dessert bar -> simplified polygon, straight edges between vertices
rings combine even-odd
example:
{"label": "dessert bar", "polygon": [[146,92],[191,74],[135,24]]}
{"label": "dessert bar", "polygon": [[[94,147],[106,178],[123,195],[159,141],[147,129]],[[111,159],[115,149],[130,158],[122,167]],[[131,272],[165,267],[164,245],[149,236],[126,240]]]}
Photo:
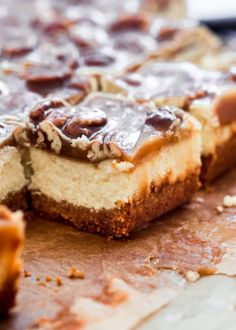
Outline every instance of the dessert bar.
{"label": "dessert bar", "polygon": [[24,239],[24,225],[21,212],[12,213],[4,206],[0,205],[0,317],[8,313],[9,309],[14,306],[15,300],[15,296],[17,292],[18,286],[18,280],[20,273],[21,265],[20,256]]}
{"label": "dessert bar", "polygon": [[19,137],[23,138],[24,134],[19,134],[21,133],[26,119],[27,107],[33,105],[38,99],[37,95],[26,90],[22,81],[21,81],[16,77],[1,76],[0,79],[0,183],[0,202],[5,204],[16,210],[20,208],[23,209],[26,207],[26,198],[25,194],[27,181],[25,177],[24,170],[21,160],[22,159],[23,151],[18,147]]}
{"label": "dessert bar", "polygon": [[151,105],[142,105],[126,99],[107,94],[95,93],[86,98],[82,103],[74,107],[70,107],[54,99],[47,99],[38,103],[30,113],[30,120],[28,126],[28,133],[31,143],[30,152],[32,168],[32,174],[30,187],[34,209],[56,218],[61,218],[71,222],[80,229],[117,237],[129,235],[133,231],[162,214],[188,201],[199,186],[200,156],[201,143],[200,138],[200,126],[197,121],[178,108],[165,106],[159,108]]}
{"label": "dessert bar", "polygon": [[163,62],[150,62],[139,69],[139,72],[104,79],[103,84],[103,91],[121,93],[140,101],[141,102],[153,102],[157,105],[171,105],[178,106],[184,109],[201,122],[202,126],[202,182],[210,181],[226,170],[230,168],[236,164],[236,90],[235,75],[231,71],[222,73],[205,71],[194,65],[189,63]]}

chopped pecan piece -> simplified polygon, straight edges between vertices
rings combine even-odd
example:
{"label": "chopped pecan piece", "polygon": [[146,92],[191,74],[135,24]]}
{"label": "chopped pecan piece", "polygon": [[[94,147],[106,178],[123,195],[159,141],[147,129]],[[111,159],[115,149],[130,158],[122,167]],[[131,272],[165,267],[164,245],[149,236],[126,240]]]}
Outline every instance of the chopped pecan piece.
{"label": "chopped pecan piece", "polygon": [[159,31],[157,37],[156,36],[158,42],[168,41],[173,40],[179,31],[179,29],[174,27],[162,27]]}
{"label": "chopped pecan piece", "polygon": [[47,117],[52,110],[61,107],[65,106],[64,105],[61,101],[57,100],[47,100],[46,102],[44,101],[38,103],[31,111],[29,115],[30,119],[34,124],[38,124],[39,123]]}
{"label": "chopped pecan piece", "polygon": [[67,67],[63,67],[63,65],[49,65],[39,64],[37,65],[33,65],[25,69],[25,71],[23,75],[23,78],[29,83],[38,84],[45,83],[49,83],[62,82],[70,77],[72,73]]}
{"label": "chopped pecan piece", "polygon": [[109,31],[114,33],[127,31],[132,30],[147,31],[149,26],[149,21],[145,15],[141,14],[128,14],[122,16],[112,23],[111,24],[109,28]]}
{"label": "chopped pecan piece", "polygon": [[113,55],[109,54],[104,51],[97,50],[93,50],[85,53],[82,55],[84,64],[88,66],[94,66],[105,67],[110,65],[114,63],[115,62],[115,58]]}
{"label": "chopped pecan piece", "polygon": [[170,129],[175,123],[178,119],[176,114],[174,110],[169,107],[162,106],[164,107],[159,108],[147,113],[147,118],[145,122],[145,124],[153,127],[157,130],[162,131],[166,131]]}
{"label": "chopped pecan piece", "polygon": [[0,35],[1,51],[3,56],[9,57],[13,57],[22,56],[30,52],[36,47],[37,43],[37,38],[35,34],[31,31],[17,26],[9,26],[9,24],[7,24],[7,25],[3,27],[2,25]]}
{"label": "chopped pecan piece", "polygon": [[140,74],[136,73],[132,73],[127,75],[123,77],[122,76],[122,80],[126,83],[131,86],[135,86],[136,87],[141,85],[142,83],[142,76]]}
{"label": "chopped pecan piece", "polygon": [[107,117],[105,113],[99,109],[89,109],[83,108],[82,110],[67,123],[63,130],[65,134],[72,138],[76,138],[83,135],[88,136],[89,136],[102,126],[106,125],[107,121]]}
{"label": "chopped pecan piece", "polygon": [[97,47],[102,46],[108,43],[108,36],[105,30],[101,28],[96,26],[93,24],[88,22],[84,22],[74,26],[69,30],[70,36],[72,40],[76,45],[78,47],[82,49],[91,49]]}

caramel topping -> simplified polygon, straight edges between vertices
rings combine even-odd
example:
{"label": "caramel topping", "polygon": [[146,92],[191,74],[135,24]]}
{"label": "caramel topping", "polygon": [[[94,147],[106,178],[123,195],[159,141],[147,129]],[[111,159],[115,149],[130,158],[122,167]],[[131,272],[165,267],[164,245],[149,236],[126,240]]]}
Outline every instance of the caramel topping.
{"label": "caramel topping", "polygon": [[[65,45],[65,49],[61,49],[59,46],[52,51],[48,51],[47,48],[50,44],[44,49],[44,47],[38,50],[25,60],[24,64],[25,68],[23,71],[23,78],[29,83],[37,84],[48,83],[63,82],[71,76],[72,76],[73,72],[78,66],[78,62],[77,55],[74,48],[66,47]],[[51,47],[55,47],[52,44]]]}
{"label": "caramel topping", "polygon": [[169,41],[173,40],[181,31],[190,29],[196,26],[194,22],[186,20],[169,20],[161,18],[160,19],[156,19],[152,22],[151,29],[151,33],[158,43]]}
{"label": "caramel topping", "polygon": [[83,50],[84,49],[95,48],[100,46],[104,46],[109,43],[109,38],[106,32],[103,28],[97,26],[92,22],[83,22],[82,25],[80,21],[79,20],[78,25],[73,26],[69,31],[70,36],[72,40],[79,48]]}
{"label": "caramel topping", "polygon": [[15,57],[24,55],[31,51],[36,47],[37,43],[37,38],[35,34],[29,29],[23,26],[19,25],[13,25],[9,22],[1,26],[0,37],[1,48],[1,52],[4,57]]}
{"label": "caramel topping", "polygon": [[116,34],[114,37],[114,48],[120,51],[124,51],[130,53],[134,55],[139,56],[143,53],[144,54],[148,52],[154,51],[156,49],[157,45],[155,41],[152,37],[147,34],[137,33],[137,31],[133,32]]}
{"label": "caramel topping", "polygon": [[157,36],[157,40],[160,42],[167,41],[174,39],[174,38],[177,34],[179,31],[179,29],[172,27],[165,27],[161,28]]}
{"label": "caramel topping", "polygon": [[207,97],[213,98],[223,93],[226,88],[232,88],[233,84],[231,77],[227,73],[213,72],[207,72],[190,63],[164,62],[154,62],[140,68],[137,73],[131,73],[117,78],[116,83],[129,94],[136,99],[150,101],[150,100],[159,101],[166,101],[168,104],[179,105],[187,110],[193,101],[196,99]]}
{"label": "caramel topping", "polygon": [[[84,67],[96,67],[100,70],[108,71],[114,68],[120,71],[131,65],[143,55],[158,51],[159,43],[155,26],[163,26],[163,19],[154,18],[136,10],[130,10],[126,0],[124,4],[116,3],[112,4],[105,1],[74,2],[51,1],[45,5],[40,5],[31,4],[30,8],[32,12],[24,18],[24,22],[20,22],[17,11],[18,5],[12,7],[14,20],[0,17],[3,28],[0,32],[1,50],[3,56],[7,59],[9,67],[14,71],[16,63],[20,67],[16,70],[27,67],[23,72],[23,76],[28,82],[36,84],[62,82],[70,76],[73,69],[78,66]],[[74,53],[73,46],[76,50],[71,63],[59,59],[54,52],[60,52],[63,48],[69,55]],[[180,31],[186,28],[185,24],[174,23],[170,21],[165,21],[163,29],[176,30]],[[10,11],[7,5],[5,11]],[[138,8],[137,2],[135,8]]]}
{"label": "caramel topping", "polygon": [[41,64],[43,65],[38,65],[27,68],[24,73],[24,78],[27,82],[32,83],[39,83],[39,84],[43,83],[58,82],[63,81],[69,77],[70,77],[71,73],[67,68],[62,69],[62,65],[45,65]]}
{"label": "caramel topping", "polygon": [[183,120],[183,112],[177,108],[169,107],[162,107],[158,108],[151,106],[146,106],[127,100],[114,97],[108,94],[93,94],[82,103],[76,106],[72,107],[54,100],[47,100],[39,104],[36,108],[31,111],[30,116],[31,122],[35,125],[36,130],[40,131],[41,127],[45,127],[45,123],[50,123],[56,128],[60,130],[56,133],[62,141],[62,148],[59,152],[71,155],[78,158],[88,158],[93,161],[98,161],[108,158],[118,158],[122,157],[126,158],[132,155],[145,144],[156,139],[162,141],[165,136],[170,136],[175,135],[176,130],[180,127]]}
{"label": "caramel topping", "polygon": [[142,76],[140,74],[134,73],[132,74],[127,75],[123,77],[122,76],[123,81],[127,83],[130,86],[141,86],[142,84]]}

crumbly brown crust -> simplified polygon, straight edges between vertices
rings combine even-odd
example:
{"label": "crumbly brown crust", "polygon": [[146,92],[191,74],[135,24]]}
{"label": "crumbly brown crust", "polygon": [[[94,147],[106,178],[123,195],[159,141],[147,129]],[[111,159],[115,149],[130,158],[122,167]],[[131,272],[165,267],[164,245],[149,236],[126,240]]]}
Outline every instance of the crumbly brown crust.
{"label": "crumbly brown crust", "polygon": [[235,166],[236,166],[236,134],[234,134],[231,139],[224,143],[217,146],[215,153],[207,156],[202,156],[202,167],[201,174],[200,178],[202,183],[205,184],[212,181],[214,179],[228,170],[229,170]]}
{"label": "crumbly brown crust", "polygon": [[26,210],[28,205],[28,199],[29,201],[28,195],[27,188],[25,188],[20,191],[12,193],[9,193],[6,198],[2,201],[1,200],[1,204],[3,204],[9,207],[12,211],[21,210]]}
{"label": "crumbly brown crust", "polygon": [[143,226],[152,220],[165,213],[181,205],[189,200],[199,187],[199,170],[197,167],[196,170],[188,174],[186,178],[182,181],[178,181],[173,184],[166,182],[160,187],[153,186],[149,195],[142,199],[130,204],[126,204],[116,208],[108,210],[103,209],[96,211],[83,207],[78,207],[66,202],[58,202],[38,192],[32,192],[32,201],[34,209],[55,219],[65,220],[72,224],[79,229],[85,231],[99,233],[107,236],[118,237],[127,236],[133,231]]}

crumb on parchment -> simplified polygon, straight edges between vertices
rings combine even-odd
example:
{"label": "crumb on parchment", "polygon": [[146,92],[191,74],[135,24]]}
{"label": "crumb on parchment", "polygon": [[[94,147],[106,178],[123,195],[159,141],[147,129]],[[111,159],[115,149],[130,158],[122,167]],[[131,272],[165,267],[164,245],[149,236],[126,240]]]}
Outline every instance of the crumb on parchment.
{"label": "crumb on parchment", "polygon": [[63,282],[61,278],[59,277],[56,278],[56,283],[58,286],[62,286],[63,284]]}
{"label": "crumb on parchment", "polygon": [[24,274],[23,272],[25,278],[33,276],[32,275],[32,273],[30,271],[24,270]]}
{"label": "crumb on parchment", "polygon": [[199,273],[195,271],[189,270],[190,271],[186,271],[184,275],[185,275],[186,279],[190,282],[195,282],[200,278],[200,274]]}
{"label": "crumb on parchment", "polygon": [[79,270],[74,266],[72,267],[71,267],[68,273],[68,277],[71,279],[84,279],[85,277],[85,276],[84,272]]}
{"label": "crumb on parchment", "polygon": [[222,213],[224,209],[222,206],[217,206],[216,209],[218,212],[218,213]]}

